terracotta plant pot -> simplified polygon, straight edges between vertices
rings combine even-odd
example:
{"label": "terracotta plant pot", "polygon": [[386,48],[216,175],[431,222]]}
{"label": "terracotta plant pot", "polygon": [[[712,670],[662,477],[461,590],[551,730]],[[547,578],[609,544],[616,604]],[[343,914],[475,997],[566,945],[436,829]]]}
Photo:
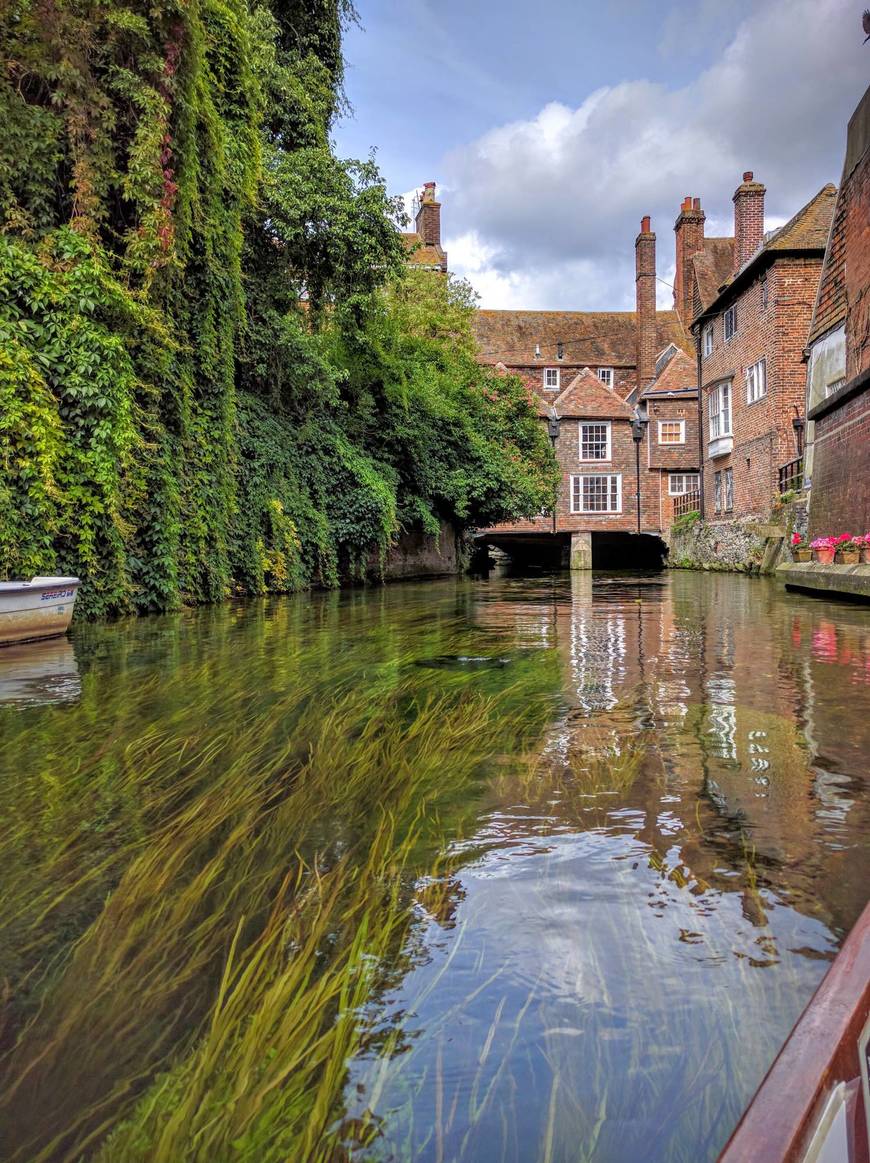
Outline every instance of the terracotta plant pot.
{"label": "terracotta plant pot", "polygon": [[822,549],[817,549],[813,551],[815,561],[820,564],[829,564],[833,563],[835,552],[835,548],[824,548]]}
{"label": "terracotta plant pot", "polygon": [[870,547],[865,547],[861,552],[861,564],[870,564]]}
{"label": "terracotta plant pot", "polygon": [[838,551],[837,560],[839,564],[850,565],[858,564],[861,550],[855,549],[842,549]]}
{"label": "terracotta plant pot", "polygon": [[812,560],[812,551],[808,548],[798,548],[793,550],[793,557],[796,562],[808,562]]}

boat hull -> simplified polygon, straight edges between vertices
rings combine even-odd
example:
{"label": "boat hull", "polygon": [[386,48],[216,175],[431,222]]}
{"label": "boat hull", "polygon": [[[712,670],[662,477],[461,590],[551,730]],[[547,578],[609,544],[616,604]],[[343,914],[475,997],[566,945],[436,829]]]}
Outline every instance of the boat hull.
{"label": "boat hull", "polygon": [[69,626],[80,582],[78,578],[56,577],[36,577],[28,582],[0,582],[0,646],[56,637],[64,634]]}

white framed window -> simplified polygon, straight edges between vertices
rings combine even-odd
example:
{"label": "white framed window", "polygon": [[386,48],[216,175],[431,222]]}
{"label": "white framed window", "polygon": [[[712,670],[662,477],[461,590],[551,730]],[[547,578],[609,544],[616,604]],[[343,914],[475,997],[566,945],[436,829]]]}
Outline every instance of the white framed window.
{"label": "white framed window", "polygon": [[766,362],[764,358],[745,369],[746,393],[747,404],[752,404],[766,395]]}
{"label": "white framed window", "polygon": [[729,512],[733,510],[733,469],[730,466],[723,471],[724,501],[724,511]]}
{"label": "white framed window", "polygon": [[675,420],[658,420],[658,442],[662,445],[676,445],[685,443],[685,420]]}
{"label": "white framed window", "polygon": [[731,410],[730,381],[725,381],[712,388],[708,401],[709,429],[709,438],[712,440],[720,437],[732,435],[731,420]]}
{"label": "white framed window", "polygon": [[731,306],[724,312],[723,319],[723,337],[726,342],[730,340],[736,333],[736,306]]}
{"label": "white framed window", "polygon": [[705,359],[713,353],[714,331],[713,323],[709,323],[702,329],[702,352]]}
{"label": "white framed window", "polygon": [[597,375],[600,381],[604,383],[604,384],[612,389],[613,385],[614,373],[613,368],[602,367],[598,369]]}
{"label": "white framed window", "polygon": [[669,486],[668,491],[670,496],[679,496],[699,491],[699,473],[669,473]]}
{"label": "white framed window", "polygon": [[579,426],[579,455],[581,461],[609,461],[611,457],[611,426],[609,421],[597,421],[595,422],[581,422]]}
{"label": "white framed window", "polygon": [[721,512],[722,508],[722,475],[721,471],[714,472],[714,508],[716,512]]}
{"label": "white framed window", "polygon": [[620,513],[622,507],[621,474],[582,474],[571,476],[571,513]]}
{"label": "white framed window", "polygon": [[543,371],[543,385],[546,390],[558,390],[560,385],[560,368],[545,368]]}

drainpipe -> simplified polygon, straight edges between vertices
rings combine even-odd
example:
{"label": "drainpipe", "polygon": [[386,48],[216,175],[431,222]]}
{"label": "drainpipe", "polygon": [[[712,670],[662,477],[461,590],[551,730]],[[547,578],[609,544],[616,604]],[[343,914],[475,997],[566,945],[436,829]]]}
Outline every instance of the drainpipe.
{"label": "drainpipe", "polygon": [[697,328],[695,336],[696,350],[696,365],[698,400],[698,441],[699,463],[699,495],[700,517],[703,522],[705,518],[705,487],[703,432],[703,401],[702,378],[702,357],[701,338],[703,327],[703,315],[697,323]]}

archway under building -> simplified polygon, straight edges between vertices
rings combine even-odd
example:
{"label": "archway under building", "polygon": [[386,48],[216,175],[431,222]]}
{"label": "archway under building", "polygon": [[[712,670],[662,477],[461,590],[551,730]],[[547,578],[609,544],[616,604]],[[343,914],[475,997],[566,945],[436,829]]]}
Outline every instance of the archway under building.
{"label": "archway under building", "polygon": [[668,547],[661,537],[652,534],[620,532],[593,532],[591,536],[592,569],[659,569],[663,567],[668,553]]}

